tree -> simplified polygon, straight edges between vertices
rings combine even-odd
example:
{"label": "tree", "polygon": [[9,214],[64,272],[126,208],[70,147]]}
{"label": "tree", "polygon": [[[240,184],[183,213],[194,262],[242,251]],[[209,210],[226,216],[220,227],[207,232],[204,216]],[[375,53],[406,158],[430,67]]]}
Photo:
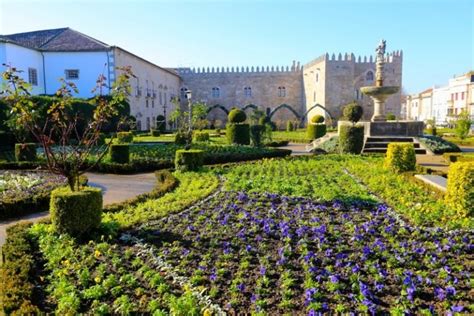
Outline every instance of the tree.
{"label": "tree", "polygon": [[6,82],[5,89],[2,93],[11,112],[13,122],[27,130],[40,144],[44,151],[48,169],[53,173],[62,175],[67,179],[69,186],[72,191],[80,190],[79,176],[100,162],[107,152],[111,142],[107,144],[99,146],[100,134],[102,128],[119,113],[117,108],[125,101],[131,90],[129,80],[133,75],[130,67],[118,68],[120,74],[110,89],[110,97],[105,96],[103,92],[107,88],[105,75],[100,75],[93,90],[95,96],[87,101],[91,108],[92,114],[91,118],[86,118],[73,108],[73,91],[77,94],[78,90],[74,83],[60,79],[61,85],[56,93],[56,97],[46,110],[46,115],[40,113],[40,105],[30,94],[31,86],[20,77],[20,71],[9,65],[5,65],[8,69],[1,75]]}
{"label": "tree", "polygon": [[464,109],[458,116],[455,122],[455,132],[458,137],[463,140],[468,136],[470,129],[470,128],[473,123],[468,112]]}

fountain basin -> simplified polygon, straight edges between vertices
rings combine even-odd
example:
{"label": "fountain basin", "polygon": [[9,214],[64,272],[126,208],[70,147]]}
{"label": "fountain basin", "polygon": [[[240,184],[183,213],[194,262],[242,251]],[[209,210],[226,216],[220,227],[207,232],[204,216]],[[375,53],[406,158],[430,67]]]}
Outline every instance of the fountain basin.
{"label": "fountain basin", "polygon": [[396,93],[399,91],[400,87],[396,86],[367,86],[359,88],[361,89],[359,90],[366,95],[375,97],[380,96],[388,96]]}

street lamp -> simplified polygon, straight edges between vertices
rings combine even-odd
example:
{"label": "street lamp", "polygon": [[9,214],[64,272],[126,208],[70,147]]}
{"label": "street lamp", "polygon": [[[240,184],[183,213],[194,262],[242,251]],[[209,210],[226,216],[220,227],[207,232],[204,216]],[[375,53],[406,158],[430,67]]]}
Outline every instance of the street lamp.
{"label": "street lamp", "polygon": [[192,91],[188,89],[186,89],[185,96],[186,94],[186,98],[188,101],[189,119],[189,124],[188,135],[187,139],[186,150],[189,150],[191,146],[192,134],[192,100],[191,102],[192,96]]}

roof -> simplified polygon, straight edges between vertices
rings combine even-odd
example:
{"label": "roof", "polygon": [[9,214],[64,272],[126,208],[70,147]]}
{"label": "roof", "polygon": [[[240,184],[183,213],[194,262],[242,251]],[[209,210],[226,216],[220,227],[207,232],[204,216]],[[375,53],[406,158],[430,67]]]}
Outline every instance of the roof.
{"label": "roof", "polygon": [[52,29],[21,33],[6,35],[0,35],[0,40],[11,42],[26,47],[43,51],[97,51],[106,50],[110,48],[107,44],[74,30],[69,28],[59,28],[57,29]]}

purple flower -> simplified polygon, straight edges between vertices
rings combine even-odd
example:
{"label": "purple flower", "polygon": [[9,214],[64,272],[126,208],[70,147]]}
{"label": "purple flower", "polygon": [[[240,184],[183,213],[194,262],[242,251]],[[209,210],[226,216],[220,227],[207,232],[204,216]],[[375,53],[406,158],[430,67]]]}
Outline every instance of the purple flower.
{"label": "purple flower", "polygon": [[460,305],[453,305],[452,307],[451,305],[451,310],[454,312],[462,312],[464,309],[464,307]]}
{"label": "purple flower", "polygon": [[307,264],[314,256],[314,252],[312,251],[308,251],[308,253],[304,256],[304,260]]}
{"label": "purple flower", "polygon": [[258,298],[258,295],[254,294],[252,294],[250,299],[251,303],[255,303]]}
{"label": "purple flower", "polygon": [[436,287],[434,291],[435,293],[436,298],[441,301],[445,300],[446,297],[445,292],[442,288]]}
{"label": "purple flower", "polygon": [[265,266],[261,266],[259,271],[262,276],[266,274],[266,270]]}
{"label": "purple flower", "polygon": [[237,285],[237,289],[241,292],[243,292],[245,288],[245,285],[242,283],[241,283]]}
{"label": "purple flower", "polygon": [[450,286],[449,286],[444,290],[446,290],[446,294],[448,297],[456,295],[456,289],[454,287]]}
{"label": "purple flower", "polygon": [[416,287],[415,289],[414,285],[412,285],[407,288],[407,296],[410,301],[413,301],[413,298],[416,291]]}
{"label": "purple flower", "polygon": [[316,288],[310,288],[305,291],[305,304],[308,305],[313,302],[313,297],[317,290]]}
{"label": "purple flower", "polygon": [[330,278],[329,278],[332,283],[338,283],[339,281],[339,279],[337,275],[331,275]]}
{"label": "purple flower", "polygon": [[352,272],[355,273],[359,272],[360,270],[360,268],[358,264],[355,264],[353,268],[352,267]]}
{"label": "purple flower", "polygon": [[217,280],[217,276],[215,272],[213,272],[209,277],[209,279],[213,282]]}
{"label": "purple flower", "polygon": [[249,252],[253,249],[252,248],[251,245],[246,245],[246,251]]}
{"label": "purple flower", "polygon": [[366,298],[370,298],[372,295],[372,294],[368,286],[364,283],[360,281],[359,282],[359,286],[361,294]]}

